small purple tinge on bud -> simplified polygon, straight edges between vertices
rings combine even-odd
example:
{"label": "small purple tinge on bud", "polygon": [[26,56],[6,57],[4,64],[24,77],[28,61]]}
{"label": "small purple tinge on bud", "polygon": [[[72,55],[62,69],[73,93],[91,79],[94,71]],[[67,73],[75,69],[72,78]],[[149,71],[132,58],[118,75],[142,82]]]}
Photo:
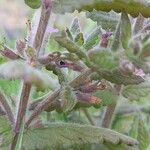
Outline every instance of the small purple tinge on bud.
{"label": "small purple tinge on bud", "polygon": [[146,75],[142,69],[138,69],[136,68],[134,72],[132,73],[137,76],[144,77]]}
{"label": "small purple tinge on bud", "polygon": [[112,34],[112,32],[108,31],[102,33],[102,38],[100,44],[101,47],[105,47],[105,49],[108,45],[108,42],[109,38]]}
{"label": "small purple tinge on bud", "polygon": [[49,33],[56,33],[60,31],[56,28],[50,27],[48,27],[46,32]]}
{"label": "small purple tinge on bud", "polygon": [[0,53],[4,56],[10,59],[15,60],[19,58],[19,55],[18,55],[12,51],[12,50],[5,46],[4,46],[3,50],[0,50]]}

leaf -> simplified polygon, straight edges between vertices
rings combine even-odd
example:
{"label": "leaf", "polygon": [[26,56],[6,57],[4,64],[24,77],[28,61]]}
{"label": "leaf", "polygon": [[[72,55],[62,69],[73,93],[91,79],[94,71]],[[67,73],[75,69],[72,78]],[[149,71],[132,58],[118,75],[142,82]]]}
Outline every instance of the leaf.
{"label": "leaf", "polygon": [[135,115],[133,121],[132,126],[131,124],[131,128],[129,132],[129,135],[134,138],[137,139],[138,133],[139,119],[139,115]]}
{"label": "leaf", "polygon": [[130,100],[139,100],[140,98],[145,97],[150,93],[150,86],[149,82],[146,82],[142,83],[138,85],[129,85],[123,88],[122,95],[126,98]]}
{"label": "leaf", "polygon": [[66,27],[66,32],[69,39],[73,41],[73,37],[69,29],[67,28]]}
{"label": "leaf", "polygon": [[93,11],[94,9],[98,11],[99,10],[103,11],[108,12],[112,10],[113,10],[118,13],[126,11],[125,12],[127,13],[133,16],[133,17],[137,17],[139,14],[140,13],[145,17],[149,17],[150,15],[149,8],[150,10],[150,4],[148,1],[138,0],[56,0],[54,3],[53,12],[58,13],[64,13],[69,12],[71,13],[75,11],[73,10],[77,10],[82,11],[82,10]]}
{"label": "leaf", "polygon": [[96,24],[100,26],[104,29],[107,30],[111,29],[111,31],[115,30],[116,26],[118,21],[119,15],[117,14],[113,11],[107,12],[108,13],[100,11],[95,11],[95,10],[91,12],[86,12],[86,17],[91,19],[96,22],[98,23]]}
{"label": "leaf", "polygon": [[144,123],[142,119],[140,119],[139,122],[138,131],[138,135],[137,139],[139,142],[139,146],[140,150],[146,150],[148,147],[150,143],[150,136],[149,132]]}
{"label": "leaf", "polygon": [[140,55],[140,57],[144,59],[144,58],[149,57],[150,57],[150,50],[149,52],[150,46],[150,41],[148,39],[148,41],[142,44],[142,49]]}
{"label": "leaf", "polygon": [[110,104],[116,103],[116,102],[118,98],[118,96],[113,93],[110,89],[106,89],[106,90],[99,91],[94,94],[96,96],[102,99],[102,105],[105,106],[112,105]]}
{"label": "leaf", "polygon": [[25,4],[34,9],[36,9],[40,7],[41,5],[41,0],[25,0]]}
{"label": "leaf", "polygon": [[4,79],[6,80],[2,79],[0,79],[0,89],[2,89],[5,93],[7,95],[12,96],[13,94],[16,95],[19,89],[20,83],[20,82],[16,80],[10,80],[12,81],[8,80]]}
{"label": "leaf", "polygon": [[120,35],[121,37],[120,32],[120,21],[119,21],[117,26],[116,29],[115,34],[113,38],[113,40],[111,46],[111,50],[115,52],[116,51],[118,50],[120,46],[120,44],[121,40],[120,42],[121,38]]}
{"label": "leaf", "polygon": [[78,35],[76,34],[80,33],[80,29],[79,22],[78,18],[75,18],[72,23],[71,27],[70,28],[70,32],[74,35]]}
{"label": "leaf", "polygon": [[17,61],[11,61],[4,64],[0,65],[0,78],[8,79],[12,80],[13,79],[18,79],[25,80],[25,81],[30,83],[36,86],[41,89],[49,88],[54,89],[58,87],[59,86],[58,83],[47,74],[41,71],[21,62]]}
{"label": "leaf", "polygon": [[73,89],[69,86],[68,86],[64,87],[64,88],[60,93],[61,103],[62,101],[63,105],[62,108],[64,112],[71,111],[73,109],[77,102],[77,98],[74,92],[73,93]]}
{"label": "leaf", "polygon": [[126,115],[122,114],[124,115],[116,115],[114,119],[112,124],[112,128],[116,131],[126,135],[128,135],[131,128],[131,124],[132,126],[134,116],[130,114],[124,114]]}
{"label": "leaf", "polygon": [[83,50],[76,44],[72,41],[65,37],[57,36],[59,37],[55,37],[55,40],[63,47],[67,49],[70,53],[74,53],[81,59],[87,59],[87,57]]}
{"label": "leaf", "polygon": [[121,38],[122,45],[125,50],[128,49],[129,39],[130,41],[131,35],[131,25],[130,20],[128,16],[129,15],[123,12],[121,15],[121,22],[120,26]]}
{"label": "leaf", "polygon": [[7,60],[5,57],[1,56],[0,57],[0,65],[8,61]]}
{"label": "leaf", "polygon": [[11,129],[11,125],[10,125],[8,120],[6,118],[2,117],[0,117],[0,138],[2,138],[0,144],[0,148],[2,148],[4,146],[9,146],[7,145],[11,142],[13,134],[12,133]]}
{"label": "leaf", "polygon": [[115,68],[118,64],[117,65],[117,61],[114,60],[114,56],[112,54],[110,50],[106,49],[96,49],[89,51],[89,54],[88,55],[90,59],[90,61],[94,63],[98,68],[103,69],[110,69],[110,70]]}
{"label": "leaf", "polygon": [[23,149],[28,150],[41,149],[45,149],[49,147],[59,148],[57,147],[66,148],[75,145],[87,144],[88,143],[94,143],[92,144],[107,142],[113,143],[116,145],[122,143],[132,146],[136,145],[139,143],[134,139],[124,135],[108,129],[85,125],[61,123],[54,123],[44,128],[39,128],[31,130],[29,130],[25,133],[23,141],[24,141],[23,145]]}
{"label": "leaf", "polygon": [[98,71],[97,69],[97,73],[100,75],[100,79],[102,77],[107,80],[113,83],[127,85],[138,84],[144,82],[144,79],[142,77],[133,75],[127,75],[123,74],[120,70],[119,72],[119,69],[115,69],[111,71],[99,69]]}
{"label": "leaf", "polygon": [[86,40],[84,45],[83,46],[84,48],[88,50],[95,46],[96,43],[100,41],[100,37],[101,29],[100,27],[97,27],[93,32],[89,34],[88,38]]}
{"label": "leaf", "polygon": [[50,71],[53,71],[54,74],[57,75],[60,85],[61,84],[65,83],[67,80],[66,76],[61,69],[56,66],[56,65],[49,63],[50,64],[46,65],[46,69]]}
{"label": "leaf", "polygon": [[74,42],[75,40],[75,42],[78,46],[82,46],[84,44],[84,40],[83,33],[80,32],[80,33],[76,35]]}

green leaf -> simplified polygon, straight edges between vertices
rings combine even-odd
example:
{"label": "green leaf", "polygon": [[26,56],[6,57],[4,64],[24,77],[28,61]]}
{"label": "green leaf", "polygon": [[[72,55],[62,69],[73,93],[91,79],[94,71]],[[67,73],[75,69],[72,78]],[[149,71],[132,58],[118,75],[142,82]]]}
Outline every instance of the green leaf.
{"label": "green leaf", "polygon": [[98,75],[99,73],[100,78],[102,77],[107,80],[113,83],[127,85],[138,84],[145,81],[144,80],[142,77],[133,75],[126,75],[122,73],[122,72],[117,69],[115,69],[112,71],[105,70],[100,69],[98,70],[97,71]]}
{"label": "green leaf", "polygon": [[86,40],[84,45],[83,46],[84,48],[88,50],[95,46],[96,43],[100,41],[100,39],[101,27],[98,27],[91,33],[90,34]]}
{"label": "green leaf", "polygon": [[18,91],[20,86],[20,82],[16,80],[10,80],[12,81],[8,80],[4,79],[6,80],[2,79],[0,79],[0,89],[2,89],[5,93],[6,95],[11,96],[14,94],[15,95],[16,95]]}
{"label": "green leaf", "polygon": [[10,80],[14,79],[18,79],[25,80],[25,81],[30,83],[41,89],[49,88],[54,89],[58,87],[59,85],[57,81],[52,78],[47,74],[26,64],[19,61],[11,61],[4,64],[0,65],[0,78],[8,79]]}
{"label": "green leaf", "polygon": [[69,39],[73,41],[73,37],[69,29],[67,28],[66,27],[66,32]]}
{"label": "green leaf", "polygon": [[57,37],[55,37],[55,39],[61,46],[65,48],[71,53],[75,53],[79,58],[83,60],[84,59],[88,59],[86,54],[84,53],[83,49],[82,49],[76,44],[72,41],[65,37],[59,36]]}
{"label": "green leaf", "polygon": [[137,145],[137,141],[134,139],[114,131],[110,130],[111,129],[100,128],[92,126],[75,124],[59,123],[55,123],[51,124],[47,127],[43,128],[39,128],[31,130],[29,130],[25,133],[23,141],[24,141],[23,145],[23,149],[27,150],[44,149],[45,149],[49,147],[59,148],[57,147],[66,148],[74,145],[78,145],[90,143],[96,144],[97,143],[103,143],[105,140],[105,143],[104,144],[108,142],[112,143],[116,145],[122,143],[132,146]]}
{"label": "green leaf", "polygon": [[66,82],[67,80],[67,79],[65,75],[62,70],[55,65],[50,63],[47,65],[46,64],[46,69],[50,71],[53,71],[54,74],[58,76],[59,83],[62,84]]}
{"label": "green leaf", "polygon": [[5,57],[1,56],[0,57],[0,65],[8,61],[7,60]]}
{"label": "green leaf", "polygon": [[11,129],[11,125],[10,125],[8,120],[6,118],[2,117],[0,117],[0,138],[2,138],[0,145],[0,149],[1,148],[4,146],[9,146],[7,145],[11,142],[13,134]]}
{"label": "green leaf", "polygon": [[116,62],[114,58],[114,57],[110,50],[108,49],[96,49],[89,51],[89,54],[88,55],[90,59],[90,61],[94,63],[98,68],[102,69],[106,69],[110,70],[116,68],[114,67],[118,66],[117,60]]}
{"label": "green leaf", "polygon": [[70,32],[74,35],[78,35],[76,34],[80,33],[80,29],[79,22],[78,18],[75,18],[72,23],[71,27],[70,28]]}
{"label": "green leaf", "polygon": [[63,103],[63,104],[62,108],[64,112],[71,111],[73,109],[77,102],[77,99],[75,93],[74,93],[72,88],[69,86],[65,86],[64,88],[60,93],[61,103]]}
{"label": "green leaf", "polygon": [[116,26],[115,36],[114,34],[113,40],[111,46],[111,50],[115,52],[116,51],[120,48],[121,37],[119,36],[121,36],[120,33],[120,22],[119,20],[117,27]]}
{"label": "green leaf", "polygon": [[117,115],[117,113],[114,119],[112,124],[112,128],[116,131],[122,133],[126,135],[128,135],[131,128],[131,124],[132,126],[134,116],[130,114],[127,114],[123,115],[125,114],[121,115]]}
{"label": "green leaf", "polygon": [[149,52],[150,46],[150,41],[148,39],[148,41],[142,44],[142,49],[140,55],[140,57],[144,59],[144,58],[149,57],[150,57],[150,50]]}
{"label": "green leaf", "polygon": [[129,132],[129,135],[134,138],[137,139],[138,133],[139,119],[139,115],[135,115],[133,121],[132,126],[131,124],[131,128]]}
{"label": "green leaf", "polygon": [[86,12],[86,17],[91,19],[96,22],[98,23],[96,24],[100,26],[104,29],[107,30],[111,29],[111,31],[114,31],[116,27],[118,20],[119,16],[114,12],[113,11],[109,12],[105,13],[107,12],[97,11],[93,10],[95,11],[90,12]]}
{"label": "green leaf", "polygon": [[41,0],[25,0],[25,4],[34,9],[36,9],[40,7],[41,5]]}
{"label": "green leaf", "polygon": [[113,93],[110,89],[106,89],[106,90],[99,91],[94,94],[96,96],[102,99],[102,105],[105,106],[112,105],[110,104],[116,103],[116,102],[118,98],[118,96]]}
{"label": "green leaf", "polygon": [[140,150],[147,150],[148,147],[150,143],[150,135],[148,130],[142,119],[140,119],[139,122],[138,131],[138,135],[137,139],[139,142],[139,146]]}
{"label": "green leaf", "polygon": [[124,49],[128,49],[129,39],[130,41],[131,35],[131,25],[130,20],[128,16],[128,13],[127,15],[124,11],[121,15],[121,25],[120,25],[121,39],[122,45]]}
{"label": "green leaf", "polygon": [[84,40],[83,33],[80,32],[80,33],[76,35],[75,40],[74,40],[77,45],[82,46],[84,44]]}
{"label": "green leaf", "polygon": [[91,11],[95,10],[99,10],[103,11],[108,12],[112,10],[113,10],[118,13],[126,11],[125,12],[127,13],[133,16],[133,17],[137,17],[139,14],[140,13],[145,17],[149,17],[150,15],[149,8],[150,10],[150,4],[148,1],[138,0],[57,0],[54,2],[53,11],[56,13],[64,13],[69,12],[71,13],[75,11],[73,10],[77,10],[76,9],[80,11],[84,10]]}
{"label": "green leaf", "polygon": [[124,97],[129,99],[130,100],[138,100],[143,97],[146,97],[150,92],[150,83],[149,82],[146,82],[142,83],[138,85],[129,85],[124,87],[122,93],[122,94]]}

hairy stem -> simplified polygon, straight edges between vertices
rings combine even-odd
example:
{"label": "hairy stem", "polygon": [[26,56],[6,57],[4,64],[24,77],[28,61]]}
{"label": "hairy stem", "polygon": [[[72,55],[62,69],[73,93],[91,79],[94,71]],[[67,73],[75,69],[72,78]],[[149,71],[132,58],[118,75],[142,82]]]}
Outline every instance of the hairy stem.
{"label": "hairy stem", "polygon": [[9,105],[3,94],[0,92],[0,103],[1,103],[3,108],[4,108],[5,113],[6,113],[9,120],[13,125],[14,123],[14,116],[10,106]]}
{"label": "hairy stem", "polygon": [[[102,123],[102,127],[109,128],[110,128],[112,121],[115,115],[116,106],[117,104],[117,100],[116,103],[110,104],[112,105],[107,106],[106,111],[104,115],[104,117]],[[118,95],[118,97],[119,97],[121,89],[121,86],[120,85],[116,85],[112,88],[112,92],[116,95]]]}
{"label": "hairy stem", "polygon": [[31,85],[24,82],[23,85],[20,98],[18,111],[17,116],[16,122],[15,123],[14,132],[14,136],[11,146],[11,150],[15,150],[16,146],[20,131],[21,126],[26,113],[28,101],[29,99],[31,89]]}
{"label": "hairy stem", "polygon": [[39,24],[37,30],[37,32],[35,36],[35,40],[33,44],[33,46],[37,51],[37,53],[38,55],[41,49],[42,44],[44,40],[44,37],[47,27],[51,12],[52,6],[52,1],[50,0],[42,0],[42,7],[40,19]]}
{"label": "hairy stem", "polygon": [[116,106],[116,104],[111,104],[113,105],[107,106],[105,114],[103,119],[102,126],[102,127],[107,128],[109,128],[112,120],[113,116]]}
{"label": "hairy stem", "polygon": [[[34,119],[35,118],[44,110],[50,106],[56,99],[58,97],[61,90],[62,89],[59,89],[53,92],[54,93],[49,93],[49,95],[42,101],[36,106],[33,112],[29,118],[26,123],[26,129]],[[79,76],[69,83],[69,85],[73,87],[73,88],[78,86],[86,80],[88,76],[92,73],[92,70],[90,69],[85,70],[83,73],[82,72]]]}

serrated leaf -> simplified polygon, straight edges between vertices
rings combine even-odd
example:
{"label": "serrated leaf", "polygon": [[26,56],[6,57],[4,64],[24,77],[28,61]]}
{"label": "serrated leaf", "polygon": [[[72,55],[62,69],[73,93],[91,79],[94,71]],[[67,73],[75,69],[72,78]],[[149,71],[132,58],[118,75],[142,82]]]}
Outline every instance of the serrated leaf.
{"label": "serrated leaf", "polygon": [[11,61],[4,64],[0,65],[0,78],[9,79],[18,79],[25,80],[25,81],[30,83],[36,86],[41,89],[49,88],[54,89],[58,87],[59,86],[58,83],[47,74],[41,71],[21,62],[17,61]]}
{"label": "serrated leaf", "polygon": [[137,144],[137,141],[134,139],[121,134],[111,130],[103,128],[100,128],[92,126],[75,124],[57,123],[52,123],[54,124],[50,124],[48,127],[30,130],[29,130],[25,133],[24,138],[23,148],[26,150],[42,149],[50,147],[57,147],[66,148],[71,146],[76,145],[91,143],[103,143],[103,141],[113,143],[116,145],[120,143],[123,143],[128,145],[133,146]]}
{"label": "serrated leaf", "polygon": [[73,89],[69,86],[68,86],[64,87],[64,88],[60,93],[61,103],[63,103],[62,106],[63,104],[62,108],[64,112],[71,111],[73,109],[77,102],[77,98],[74,92],[73,93]]}
{"label": "serrated leaf", "polygon": [[88,37],[85,41],[85,45],[84,43],[83,47],[88,50],[95,46],[96,43],[100,41],[100,37],[101,29],[102,28],[98,27],[93,31],[92,30],[92,34],[91,32]]}
{"label": "serrated leaf", "polygon": [[100,75],[100,79],[102,77],[107,80],[113,83],[126,85],[139,84],[145,81],[144,80],[142,77],[133,75],[126,75],[122,73],[122,72],[117,69],[115,69],[112,71],[104,70],[100,70],[100,69],[96,72]]}
{"label": "serrated leaf", "polygon": [[25,4],[34,9],[36,9],[40,7],[41,5],[41,0],[25,0]]}
{"label": "serrated leaf", "polygon": [[95,11],[90,12],[86,12],[86,17],[91,19],[96,22],[98,23],[96,24],[100,26],[104,29],[107,30],[111,29],[111,31],[115,30],[116,26],[118,21],[119,15],[112,11],[110,12],[105,13],[107,12],[97,11],[93,10]]}
{"label": "serrated leaf", "polygon": [[79,32],[81,33],[77,34],[74,40],[77,45],[82,46],[84,44],[84,40],[83,33]]}
{"label": "serrated leaf", "polygon": [[144,123],[142,119],[139,120],[138,133],[138,137],[137,138],[139,142],[139,146],[140,150],[146,150],[148,147],[150,143],[150,136],[149,132]]}
{"label": "serrated leaf", "polygon": [[97,49],[89,51],[89,54],[88,55],[90,59],[90,61],[94,63],[98,68],[103,69],[110,69],[110,70],[115,68],[117,65],[117,61],[115,61],[114,57],[109,49]]}
{"label": "serrated leaf", "polygon": [[113,10],[118,13],[126,11],[126,12],[134,17],[137,17],[139,14],[140,13],[145,17],[149,17],[150,15],[149,8],[150,10],[150,5],[149,1],[137,0],[56,0],[54,3],[53,11],[56,13],[74,12],[76,9],[80,11],[84,10],[91,11],[95,9],[95,10],[99,10],[103,11],[108,12],[112,10]]}
{"label": "serrated leaf", "polygon": [[143,97],[146,97],[150,92],[150,86],[149,82],[145,82],[143,83],[142,83],[138,85],[129,85],[123,88],[122,94],[124,97],[129,99],[130,100],[138,100]]}
{"label": "serrated leaf", "polygon": [[121,22],[120,26],[121,38],[122,45],[125,50],[128,49],[129,39],[130,41],[131,35],[131,25],[130,20],[128,16],[129,15],[123,12],[121,15]]}

